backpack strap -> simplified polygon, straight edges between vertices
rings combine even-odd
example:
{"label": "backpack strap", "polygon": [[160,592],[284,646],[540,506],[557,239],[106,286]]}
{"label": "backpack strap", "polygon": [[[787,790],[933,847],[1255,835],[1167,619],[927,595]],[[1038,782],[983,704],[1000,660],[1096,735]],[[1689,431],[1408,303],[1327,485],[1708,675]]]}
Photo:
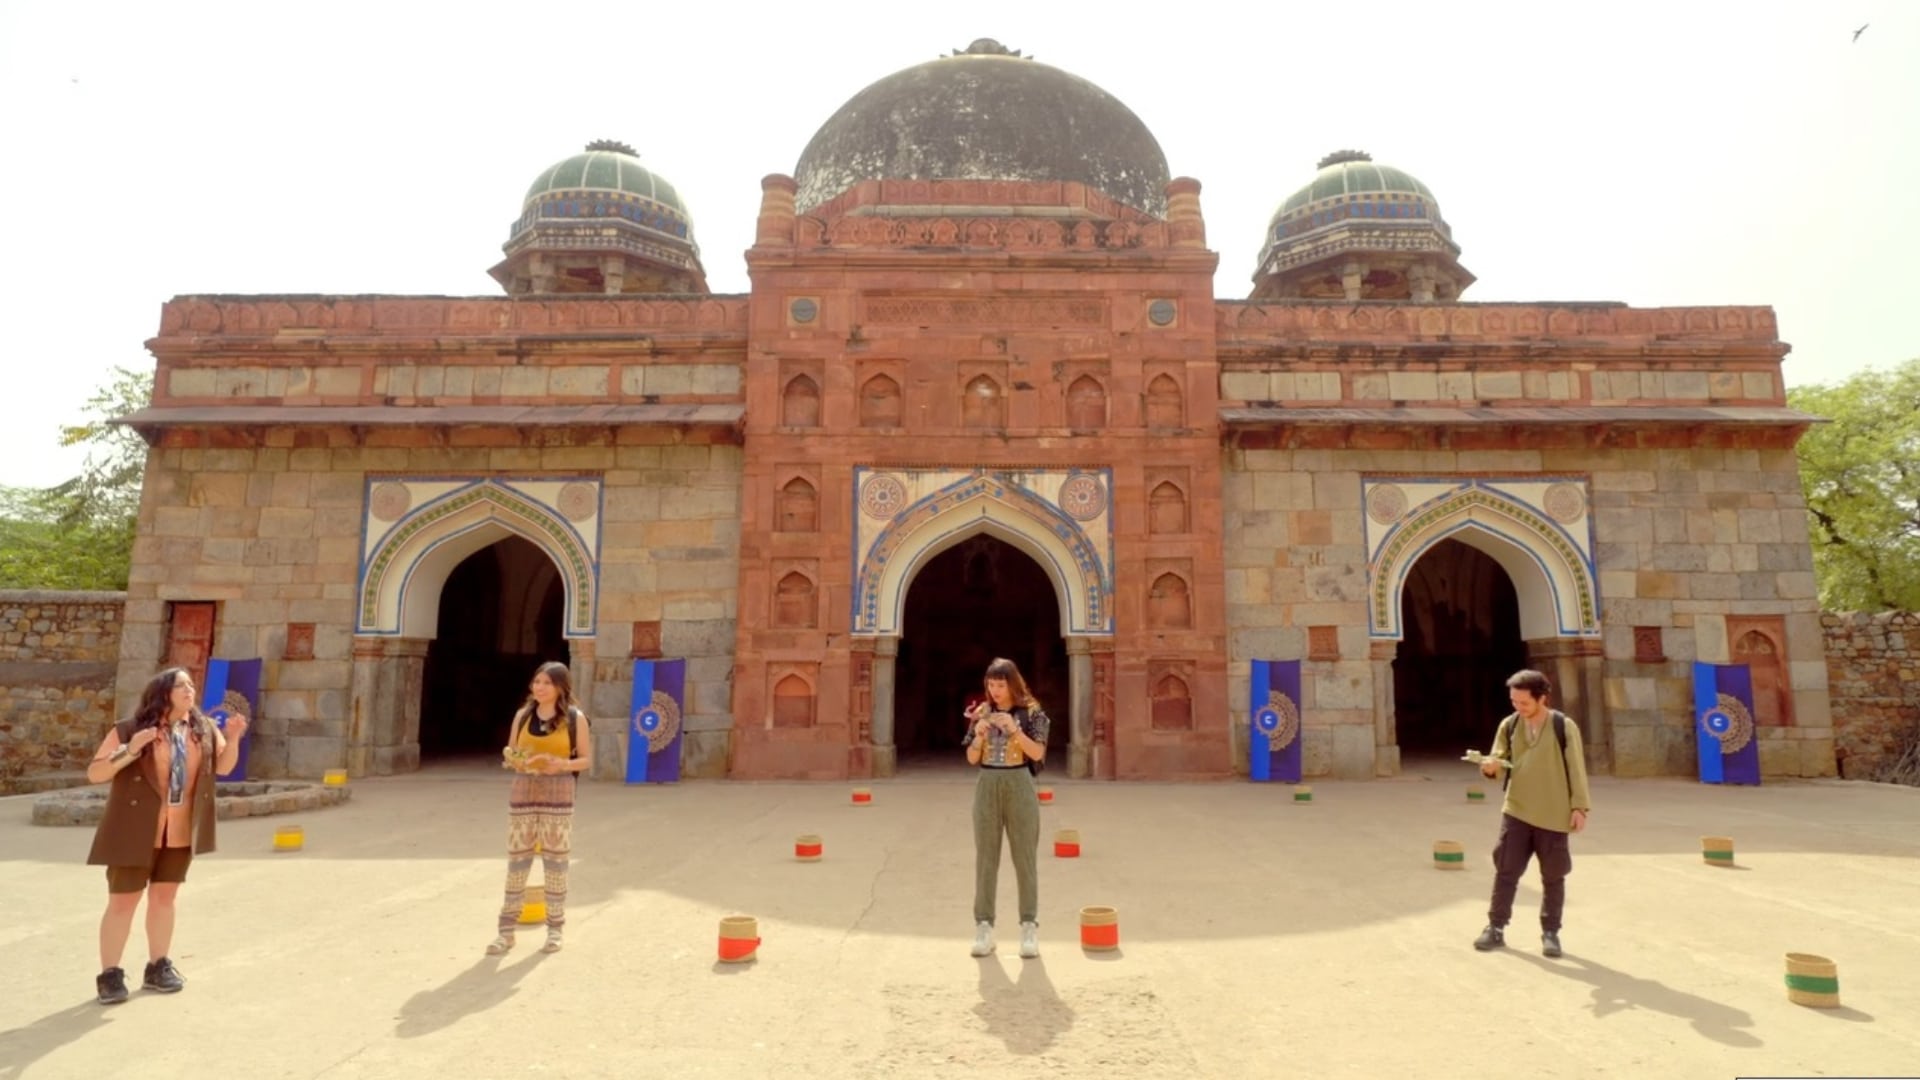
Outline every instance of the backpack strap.
{"label": "backpack strap", "polygon": [[1504,737],[1508,744],[1509,755],[1507,759],[1508,768],[1503,771],[1502,778],[1503,793],[1510,785],[1513,770],[1512,766],[1513,750],[1513,726],[1518,714],[1509,714],[1501,723],[1496,742]]}
{"label": "backpack strap", "polygon": [[1561,752],[1567,787],[1570,797],[1572,792],[1571,784],[1570,765],[1567,752],[1566,725],[1567,717],[1558,710],[1551,710],[1550,717],[1557,742]]}

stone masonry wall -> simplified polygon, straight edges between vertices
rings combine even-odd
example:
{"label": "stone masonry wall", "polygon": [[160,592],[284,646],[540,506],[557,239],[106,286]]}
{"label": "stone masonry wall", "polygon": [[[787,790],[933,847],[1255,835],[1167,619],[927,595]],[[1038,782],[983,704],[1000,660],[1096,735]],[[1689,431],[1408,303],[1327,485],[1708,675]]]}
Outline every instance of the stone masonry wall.
{"label": "stone masonry wall", "polygon": [[[1243,746],[1250,662],[1253,658],[1306,656],[1309,625],[1337,626],[1338,660],[1311,660],[1304,666],[1305,763],[1308,773],[1362,776],[1373,774],[1377,690],[1367,630],[1367,567],[1360,500],[1362,474],[1583,473],[1590,474],[1603,628],[1602,688],[1616,775],[1686,775],[1694,769],[1690,663],[1696,660],[1729,663],[1728,616],[1779,616],[1784,619],[1795,725],[1760,729],[1763,770],[1776,775],[1833,775],[1833,736],[1827,699],[1827,666],[1802,498],[1792,451],[1740,449],[1559,449],[1415,450],[1229,449],[1224,500],[1232,707]],[[1635,661],[1634,627],[1660,627],[1666,645],[1662,662]]]}
{"label": "stone masonry wall", "polygon": [[1820,620],[1824,631],[1835,721],[1836,752],[1841,776],[1851,778],[1872,776],[1896,750],[1900,737],[1920,724],[1920,612],[1869,613],[1825,613]]}
{"label": "stone masonry wall", "polygon": [[738,597],[742,464],[740,447],[718,443],[710,445],[619,446],[614,468],[607,472],[605,522],[602,540],[600,621],[595,685],[591,702],[598,736],[604,730],[619,747],[618,761],[623,774],[631,710],[634,624],[659,623],[659,657],[687,659],[682,766],[685,777],[722,778],[726,775],[733,720],[731,698]]}
{"label": "stone masonry wall", "polygon": [[114,592],[72,592],[0,590],[0,795],[36,789],[56,783],[55,775],[79,772],[114,718],[114,688],[125,594]]}

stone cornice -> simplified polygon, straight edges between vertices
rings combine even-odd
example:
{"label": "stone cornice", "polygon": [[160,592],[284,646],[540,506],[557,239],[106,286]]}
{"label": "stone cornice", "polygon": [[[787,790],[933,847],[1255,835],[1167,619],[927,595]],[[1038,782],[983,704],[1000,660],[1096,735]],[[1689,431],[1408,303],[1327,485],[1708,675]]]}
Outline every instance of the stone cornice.
{"label": "stone cornice", "polygon": [[1615,304],[1424,304],[1373,302],[1222,302],[1216,302],[1217,335],[1222,350],[1258,351],[1313,342],[1347,342],[1374,347],[1415,343],[1514,347],[1538,343],[1556,351],[1573,341],[1615,349],[1644,346],[1662,347],[1740,343],[1784,355],[1773,310],[1769,307],[1634,308]]}
{"label": "stone cornice", "polygon": [[162,362],[270,355],[502,354],[590,352],[594,355],[745,351],[748,301],[745,296],[630,297],[593,295],[574,297],[486,298],[362,296],[184,296],[163,305],[161,333],[146,346]]}
{"label": "stone cornice", "polygon": [[591,294],[575,296],[485,297],[393,296],[252,296],[198,295],[177,297],[164,305],[159,340],[189,337],[236,336],[308,337],[397,336],[434,337],[522,336],[542,332],[596,332],[633,335],[638,327],[651,337],[666,333],[742,333],[746,331],[748,298],[742,295],[629,297]]}

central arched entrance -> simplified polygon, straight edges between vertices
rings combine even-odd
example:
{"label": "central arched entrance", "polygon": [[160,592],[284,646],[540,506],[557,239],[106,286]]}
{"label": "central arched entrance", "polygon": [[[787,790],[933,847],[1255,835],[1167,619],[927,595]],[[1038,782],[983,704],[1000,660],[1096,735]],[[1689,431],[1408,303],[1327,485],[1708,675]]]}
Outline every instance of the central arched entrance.
{"label": "central arched entrance", "polygon": [[1514,672],[1528,666],[1516,588],[1505,570],[1491,556],[1455,538],[1440,540],[1419,556],[1407,575],[1400,597],[1403,636],[1393,663],[1394,697],[1397,740],[1403,757],[1459,757],[1467,748],[1488,748],[1498,719],[1511,711],[1504,682]]}
{"label": "central arched entrance", "polygon": [[981,532],[954,545],[927,561],[913,577],[906,597],[896,671],[893,734],[900,766],[957,762],[964,721],[960,715],[970,695],[979,693],[983,670],[993,657],[1006,657],[1018,664],[1035,694],[1054,721],[1051,756],[1064,755],[1069,690],[1068,663],[1060,621],[1060,603],[1051,577],[1030,555],[999,538]]}
{"label": "central arched entrance", "polygon": [[437,633],[428,646],[424,665],[419,740],[421,761],[469,756],[495,756],[504,744],[513,710],[523,699],[534,668],[548,660],[568,661],[568,650],[563,634],[565,589],[557,567],[539,547],[514,534],[466,556],[448,575],[439,595]]}

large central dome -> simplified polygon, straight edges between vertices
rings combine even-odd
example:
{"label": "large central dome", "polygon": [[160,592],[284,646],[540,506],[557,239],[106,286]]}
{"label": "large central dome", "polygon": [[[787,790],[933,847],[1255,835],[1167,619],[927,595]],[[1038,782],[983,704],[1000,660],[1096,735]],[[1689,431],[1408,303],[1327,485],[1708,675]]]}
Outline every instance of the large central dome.
{"label": "large central dome", "polygon": [[820,128],[801,155],[795,171],[798,210],[807,211],[866,179],[1049,180],[1080,182],[1136,209],[1164,217],[1168,165],[1159,144],[1138,117],[1116,98],[1086,80],[1014,53],[984,38],[961,53],[902,70],[871,85],[852,98]]}

